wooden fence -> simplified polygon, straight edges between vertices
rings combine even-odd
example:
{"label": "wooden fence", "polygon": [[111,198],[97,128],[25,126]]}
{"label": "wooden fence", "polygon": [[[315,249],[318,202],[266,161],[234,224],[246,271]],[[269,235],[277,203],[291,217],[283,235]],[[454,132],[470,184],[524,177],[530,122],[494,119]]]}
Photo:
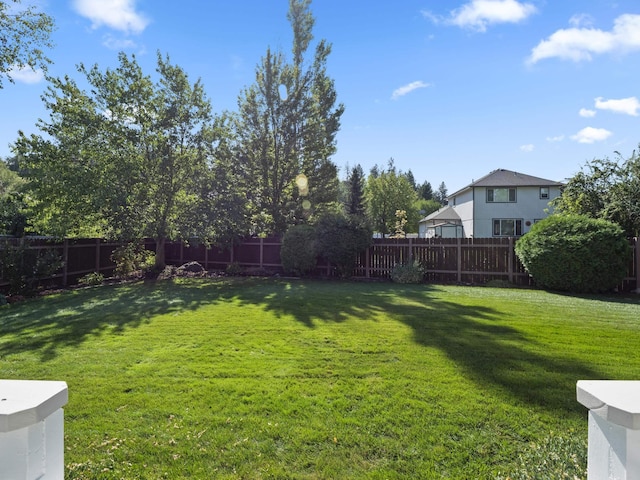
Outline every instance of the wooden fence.
{"label": "wooden fence", "polygon": [[[465,239],[439,239],[375,239],[372,246],[358,258],[354,274],[355,278],[372,279],[385,279],[390,277],[393,267],[398,264],[416,260],[426,269],[426,280],[435,283],[485,284],[493,280],[501,280],[520,285],[532,285],[533,281],[524,269],[514,251],[515,240],[511,238]],[[180,265],[190,261],[198,261],[206,270],[225,270],[230,264],[235,264],[247,271],[257,273],[261,271],[282,272],[280,253],[281,240],[275,238],[251,238],[230,249],[200,245],[187,246],[178,242],[166,244],[166,264]],[[122,244],[98,239],[75,239],[56,242],[45,239],[31,239],[28,248],[37,249],[52,249],[60,255],[65,263],[63,269],[49,280],[59,285],[73,284],[82,276],[92,272],[98,272],[108,276],[113,272],[115,266],[110,257],[114,249]],[[640,249],[638,239],[630,239],[632,248],[627,276],[619,287],[620,291],[640,291]],[[326,276],[337,276],[337,270],[322,259],[319,259],[316,274]],[[8,286],[2,278],[2,269],[0,265],[0,288]],[[152,250],[156,247],[152,241],[146,241],[146,248]]]}

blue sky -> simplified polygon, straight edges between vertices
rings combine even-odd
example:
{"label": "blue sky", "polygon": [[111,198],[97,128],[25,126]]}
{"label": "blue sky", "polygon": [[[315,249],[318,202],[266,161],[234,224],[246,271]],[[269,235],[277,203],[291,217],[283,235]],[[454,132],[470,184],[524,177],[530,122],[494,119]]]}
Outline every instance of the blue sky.
{"label": "blue sky", "polygon": [[[435,189],[443,180],[451,193],[499,167],[554,180],[568,179],[593,158],[615,157],[615,150],[627,158],[640,142],[640,4],[635,0],[527,0],[404,0],[400,1],[314,0],[310,6],[316,19],[315,38],[328,40],[334,47],[328,63],[328,73],[335,80],[339,101],[346,105],[334,161],[345,173],[346,167],[360,164],[367,172],[374,164],[385,165],[392,156],[398,169],[412,171],[417,181],[428,180]],[[30,0],[52,16],[56,22],[50,74],[81,79],[74,66],[80,62],[105,68],[116,65],[119,50],[135,55],[147,73],[154,73],[157,50],[188,71],[191,80],[202,79],[215,111],[236,110],[239,92],[254,81],[255,67],[269,46],[290,53],[291,39],[286,0]],[[49,117],[39,98],[46,86],[38,72],[15,72],[16,85],[6,82],[0,93],[0,157],[8,156],[19,129],[34,133],[37,119]]]}

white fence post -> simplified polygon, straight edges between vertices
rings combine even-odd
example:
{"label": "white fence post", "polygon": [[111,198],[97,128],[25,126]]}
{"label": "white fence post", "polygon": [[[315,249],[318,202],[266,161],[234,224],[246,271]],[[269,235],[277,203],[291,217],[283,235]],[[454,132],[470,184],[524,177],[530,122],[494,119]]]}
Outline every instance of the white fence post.
{"label": "white fence post", "polygon": [[640,480],[640,381],[577,381],[577,400],[589,409],[588,442],[588,460],[587,471],[589,480],[611,479],[628,480]]}
{"label": "white fence post", "polygon": [[68,390],[65,382],[52,381],[0,380],[0,479],[22,480],[56,480],[64,478],[64,422],[62,407],[68,402]]}

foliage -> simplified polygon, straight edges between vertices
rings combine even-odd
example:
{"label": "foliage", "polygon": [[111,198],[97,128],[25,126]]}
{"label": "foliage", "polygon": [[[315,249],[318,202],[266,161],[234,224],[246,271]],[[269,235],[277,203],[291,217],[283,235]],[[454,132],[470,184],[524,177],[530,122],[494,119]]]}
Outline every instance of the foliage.
{"label": "foliage", "polygon": [[421,219],[438,210],[442,208],[442,204],[434,199],[425,200],[420,198],[416,203],[414,209],[418,211],[420,215]]}
{"label": "foliage", "polygon": [[623,279],[626,273],[629,254],[629,244],[621,228],[617,225],[605,220],[595,219],[580,215],[553,215],[533,225],[530,231],[518,240],[515,249],[520,260],[540,287],[556,290],[575,292],[604,292],[615,288]]}
{"label": "foliage", "polygon": [[[269,478],[435,478],[472,479],[515,478],[558,479],[586,469],[587,410],[575,400],[575,381],[586,378],[635,378],[640,368],[640,356],[631,354],[640,342],[640,305],[634,296],[559,296],[540,290],[507,290],[454,286],[269,279],[197,279],[128,284],[57,294],[3,308],[0,323],[0,378],[65,379],[73,392],[65,409],[65,475],[70,479],[195,478],[256,478],[256,471]],[[606,339],[606,356],[602,352],[602,339]]]}
{"label": "foliage", "polygon": [[26,181],[16,172],[12,171],[5,161],[0,160],[0,235],[8,235],[18,237],[23,237],[28,224],[27,203],[27,197],[24,191]]}
{"label": "foliage", "polygon": [[78,280],[78,284],[82,286],[94,286],[101,285],[104,281],[104,275],[98,272],[93,272],[85,275]]}
{"label": "foliage", "polygon": [[227,266],[225,270],[226,274],[232,276],[238,276],[242,274],[243,273],[243,269],[239,264],[238,262],[233,262],[228,265]]}
{"label": "foliage", "polygon": [[439,186],[438,191],[433,194],[433,198],[437,200],[441,205],[446,205],[447,203],[448,190],[444,182],[440,182],[442,183]]}
{"label": "foliage", "polygon": [[617,152],[617,159],[596,159],[586,164],[585,168],[569,180],[564,188],[561,196],[554,200],[553,205],[558,213],[579,214],[585,215],[595,218],[602,218],[619,224],[625,231],[628,236],[640,236],[640,153],[635,152],[626,160]]}
{"label": "foliage", "polygon": [[289,228],[282,239],[281,252],[281,261],[285,272],[300,275],[304,275],[308,274],[315,268],[317,260],[317,246],[315,229],[308,225],[297,225]]}
{"label": "foliage", "polygon": [[20,0],[0,1],[0,90],[3,86],[3,77],[7,78],[13,84],[12,71],[15,67],[19,69],[29,68],[35,71],[39,69],[46,71],[47,67],[50,62],[42,49],[52,47],[50,39],[54,26],[53,19],[44,13],[37,11],[36,7],[31,5],[23,7]]}
{"label": "foliage", "polygon": [[197,236],[207,239],[216,233],[200,215],[204,201],[209,209],[225,194],[227,186],[218,184],[231,181],[225,177],[217,177],[216,160],[212,156],[226,130],[213,124],[210,103],[199,80],[191,85],[185,71],[157,53],[157,71],[159,79],[155,84],[142,70],[135,58],[121,53],[116,69],[100,70],[97,65],[90,69],[81,64],[78,69],[91,88],[85,92],[69,77],[52,79],[43,99],[50,113],[50,122],[40,121],[39,127],[43,135],[20,136],[16,146],[28,175],[37,205],[38,222],[44,232],[60,236],[98,234],[127,241],[139,238],[155,238],[157,251],[156,260],[159,267],[164,264],[164,246],[166,241]]}
{"label": "foliage", "polygon": [[114,250],[111,256],[111,260],[116,264],[115,275],[119,277],[125,277],[135,273],[147,271],[154,266],[154,253],[144,248],[144,246],[137,242],[130,242]]}
{"label": "foliage", "polygon": [[7,241],[0,242],[0,277],[9,283],[9,293],[19,295],[30,296],[36,293],[41,281],[51,277],[63,266],[62,258],[53,250],[47,249],[30,248],[30,243],[25,240],[15,245]]}
{"label": "foliage", "polygon": [[416,193],[404,174],[397,171],[391,159],[386,170],[378,169],[370,174],[367,180],[365,188],[365,194],[368,218],[375,231],[385,235],[395,231],[396,211],[404,210],[408,213],[407,222],[407,234],[417,231],[419,219],[419,214],[414,208],[417,198]]}
{"label": "foliage", "polygon": [[346,209],[348,214],[353,215],[364,216],[366,212],[364,193],[365,179],[363,170],[361,166],[357,164],[350,172],[347,182],[349,186]]}
{"label": "foliage", "polygon": [[417,187],[417,194],[419,199],[424,200],[434,200],[434,195],[432,187],[430,183],[431,182],[425,181]]}
{"label": "foliage", "polygon": [[391,273],[391,278],[393,282],[403,284],[414,284],[423,283],[425,271],[421,264],[416,260],[409,263],[396,264]]}
{"label": "foliage", "polygon": [[406,234],[405,230],[407,223],[407,212],[404,210],[397,210],[395,214],[396,218],[396,222],[395,226],[394,233],[390,238],[406,238]]}
{"label": "foliage", "polygon": [[324,215],[320,218],[316,226],[316,233],[318,253],[332,265],[336,266],[342,277],[351,277],[359,254],[363,252],[371,245],[373,232],[362,217],[336,213]]}
{"label": "foliage", "polygon": [[332,79],[327,74],[325,66],[332,47],[323,40],[316,45],[313,61],[307,66],[304,57],[311,43],[314,19],[309,10],[310,0],[290,0],[288,16],[293,32],[293,57],[291,62],[287,62],[283,53],[268,49],[256,70],[256,82],[242,92],[238,101],[239,109],[236,124],[237,147],[236,153],[242,174],[243,188],[246,192],[254,225],[254,233],[284,233],[289,225],[305,223],[325,211],[327,207],[337,201],[338,189],[337,167],[329,160],[336,149],[336,137],[344,107],[336,104],[337,97]]}

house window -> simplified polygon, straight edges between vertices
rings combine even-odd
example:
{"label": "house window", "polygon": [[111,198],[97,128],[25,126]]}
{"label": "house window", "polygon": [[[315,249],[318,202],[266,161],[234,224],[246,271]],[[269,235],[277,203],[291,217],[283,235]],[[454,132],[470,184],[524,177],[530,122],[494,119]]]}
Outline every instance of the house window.
{"label": "house window", "polygon": [[493,236],[522,236],[522,219],[493,219]]}
{"label": "house window", "polygon": [[547,187],[540,187],[540,199],[549,199],[549,188]]}
{"label": "house window", "polygon": [[516,188],[487,188],[487,202],[492,203],[499,203],[516,202]]}

